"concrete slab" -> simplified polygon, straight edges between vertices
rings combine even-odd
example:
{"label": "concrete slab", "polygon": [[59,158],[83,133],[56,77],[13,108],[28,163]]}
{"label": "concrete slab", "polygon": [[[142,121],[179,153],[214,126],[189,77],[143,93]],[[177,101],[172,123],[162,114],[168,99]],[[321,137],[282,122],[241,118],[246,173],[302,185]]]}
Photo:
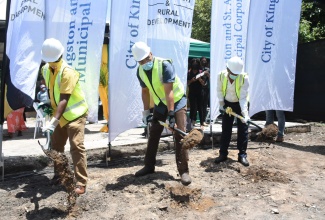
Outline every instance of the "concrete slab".
{"label": "concrete slab", "polygon": [[[26,123],[28,130],[23,132],[23,136],[19,137],[15,135],[12,139],[4,140],[2,143],[4,158],[8,157],[31,156],[45,155],[37,142],[45,143],[45,139],[41,133],[37,133],[36,138],[34,140],[35,117],[28,118]],[[108,134],[99,132],[101,128],[105,125],[106,121],[100,121],[96,124],[87,124],[85,132],[85,146],[87,150],[98,149],[107,149],[109,140],[108,139]],[[142,128],[134,128],[120,134],[111,144],[113,148],[134,145],[146,145],[147,139],[141,135],[145,130]],[[206,139],[210,140],[203,144],[211,144],[211,137],[212,135],[215,145],[221,134],[221,121],[216,121],[216,123],[211,126],[205,127],[204,131]],[[286,122],[286,132],[306,132],[310,131],[310,125],[298,123]],[[165,136],[167,137],[162,137],[160,141],[162,144],[168,142],[173,142],[172,136]],[[260,126],[264,128],[265,121],[253,121]],[[4,122],[3,129],[5,134],[7,131],[7,126]],[[250,132],[256,130],[255,126],[250,126]],[[232,131],[234,135],[238,132],[235,126]],[[64,150],[69,151],[69,144],[68,142]]]}

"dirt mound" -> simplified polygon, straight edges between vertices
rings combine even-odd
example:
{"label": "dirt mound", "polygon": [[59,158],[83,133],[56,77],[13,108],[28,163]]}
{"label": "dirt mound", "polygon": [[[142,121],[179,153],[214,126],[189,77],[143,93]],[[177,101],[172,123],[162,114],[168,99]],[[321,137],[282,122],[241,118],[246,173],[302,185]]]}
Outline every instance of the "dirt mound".
{"label": "dirt mound", "polygon": [[262,181],[274,182],[285,183],[285,184],[289,183],[289,178],[288,178],[282,173],[278,171],[273,172],[264,168],[263,168],[256,166],[252,166],[247,169],[248,170],[242,171],[241,172],[242,176],[247,180],[249,180],[252,182],[256,183]]}
{"label": "dirt mound", "polygon": [[188,187],[181,185],[173,185],[167,184],[166,186],[166,190],[170,192],[170,195],[172,199],[170,206],[175,209],[180,209],[189,208],[198,211],[205,211],[214,206],[216,204],[215,203],[212,198],[210,198],[202,196],[202,189],[200,188],[196,188]]}

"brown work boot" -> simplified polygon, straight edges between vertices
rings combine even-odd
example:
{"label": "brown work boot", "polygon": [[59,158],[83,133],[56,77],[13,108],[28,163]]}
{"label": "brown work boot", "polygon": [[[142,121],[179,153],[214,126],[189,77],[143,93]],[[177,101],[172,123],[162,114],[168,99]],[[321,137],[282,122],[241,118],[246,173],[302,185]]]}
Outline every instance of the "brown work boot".
{"label": "brown work boot", "polygon": [[185,173],[181,174],[181,183],[186,186],[190,184],[192,181],[191,180],[191,176],[190,178],[189,173]]}
{"label": "brown work boot", "polygon": [[75,193],[79,195],[84,194],[86,191],[86,186],[76,185],[75,189]]}
{"label": "brown work boot", "polygon": [[145,166],[134,174],[136,175],[134,176],[138,177],[153,173],[155,172],[155,168],[153,166],[153,168],[146,166]]}

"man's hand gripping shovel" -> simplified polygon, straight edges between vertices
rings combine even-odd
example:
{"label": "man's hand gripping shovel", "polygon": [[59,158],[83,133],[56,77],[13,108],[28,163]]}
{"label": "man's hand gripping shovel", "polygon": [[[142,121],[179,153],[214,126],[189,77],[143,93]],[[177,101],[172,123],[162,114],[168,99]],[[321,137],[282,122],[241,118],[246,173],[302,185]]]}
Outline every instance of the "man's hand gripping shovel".
{"label": "man's hand gripping shovel", "polygon": [[[232,115],[237,118],[241,120],[244,120],[244,117],[240,115],[239,115],[234,112],[233,111],[231,107],[227,107],[225,111],[225,113],[229,115],[229,116]],[[251,124],[255,126],[261,131],[262,129],[260,126],[250,120],[248,120],[247,123],[250,124]]]}
{"label": "man's hand gripping shovel", "polygon": [[161,125],[173,132],[177,132],[183,137],[182,141],[181,139],[182,147],[186,149],[190,149],[196,146],[200,143],[203,138],[203,131],[198,129],[193,129],[188,133],[185,132],[177,128],[171,128],[167,123],[160,121],[158,121],[160,124]]}

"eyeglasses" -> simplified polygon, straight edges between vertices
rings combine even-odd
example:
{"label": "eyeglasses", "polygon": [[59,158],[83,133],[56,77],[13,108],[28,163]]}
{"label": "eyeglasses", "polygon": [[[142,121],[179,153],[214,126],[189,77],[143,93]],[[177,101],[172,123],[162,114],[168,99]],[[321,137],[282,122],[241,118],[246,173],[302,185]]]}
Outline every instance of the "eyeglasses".
{"label": "eyeglasses", "polygon": [[149,54],[146,58],[140,61],[137,62],[141,65],[142,65],[150,61],[151,61],[151,54]]}

